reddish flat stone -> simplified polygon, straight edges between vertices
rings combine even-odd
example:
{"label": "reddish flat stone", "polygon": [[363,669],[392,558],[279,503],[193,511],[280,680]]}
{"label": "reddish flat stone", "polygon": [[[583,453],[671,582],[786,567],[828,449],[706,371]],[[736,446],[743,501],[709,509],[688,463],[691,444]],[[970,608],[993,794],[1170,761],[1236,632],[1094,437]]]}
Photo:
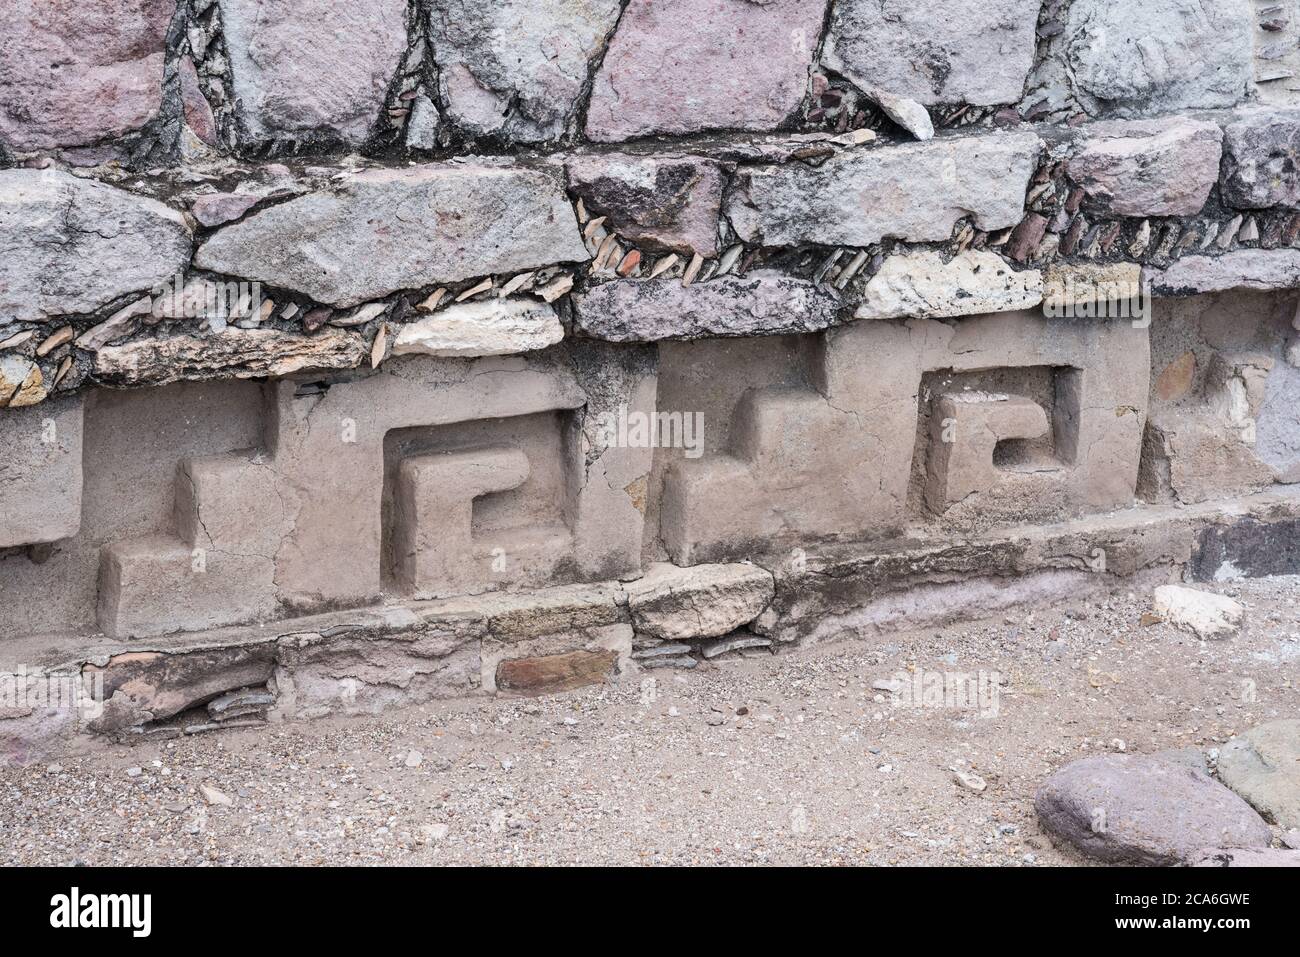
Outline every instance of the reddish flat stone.
{"label": "reddish flat stone", "polygon": [[576,651],[570,653],[502,661],[497,668],[497,684],[500,689],[536,695],[568,690],[604,681],[618,656],[614,651]]}
{"label": "reddish flat stone", "polygon": [[215,118],[211,106],[202,92],[195,64],[189,56],[181,57],[178,69],[180,80],[184,115],[187,124],[192,132],[203,142],[211,146],[218,145],[218,132]]}

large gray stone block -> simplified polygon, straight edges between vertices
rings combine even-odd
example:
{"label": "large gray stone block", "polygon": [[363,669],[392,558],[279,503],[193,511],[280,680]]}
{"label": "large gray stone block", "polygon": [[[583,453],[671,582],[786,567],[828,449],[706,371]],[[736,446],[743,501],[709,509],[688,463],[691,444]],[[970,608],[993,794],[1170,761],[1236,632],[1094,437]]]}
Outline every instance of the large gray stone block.
{"label": "large gray stone block", "polygon": [[692,339],[710,336],[749,336],[820,331],[835,323],[838,309],[835,298],[818,290],[811,282],[762,272],[743,277],[729,276],[684,288],[678,279],[602,283],[574,296],[574,314],[576,327],[588,336],[618,342],[655,341],[667,339]]}
{"label": "large gray stone block", "polygon": [[473,136],[493,134],[514,142],[540,142],[561,136],[576,109],[592,60],[599,54],[622,9],[618,0],[423,0],[429,12],[433,54],[439,68],[439,83],[449,119]]}
{"label": "large gray stone block", "polygon": [[775,595],[773,575],[764,569],[747,564],[703,565],[687,568],[661,563],[648,568],[645,576],[626,585],[629,608],[633,623],[638,631],[669,641],[687,641],[726,635],[748,624],[760,615]]}
{"label": "large gray stone block", "polygon": [[548,304],[528,299],[490,299],[483,301],[454,304],[426,317],[402,326],[394,339],[392,355],[414,354],[467,357],[507,355],[543,349],[563,339],[564,330],[554,309]]}
{"label": "large gray stone block", "polygon": [[1002,258],[989,251],[969,250],[950,259],[935,251],[923,250],[889,256],[867,284],[855,315],[858,319],[929,318],[973,315],[1037,307],[1043,300],[1043,278],[1039,269],[1015,270]]}
{"label": "large gray stone block", "polygon": [[951,138],[842,153],[815,167],[797,163],[775,167],[761,167],[739,173],[725,212],[743,241],[775,246],[811,244],[867,246],[887,237],[919,242],[947,240],[957,220],[971,215],[979,229],[996,230],[1014,226],[1023,217],[1025,194],[1041,145],[1034,134],[1020,133]]}
{"label": "large gray stone block", "polygon": [[14,318],[28,321],[94,311],[129,293],[149,290],[187,267],[191,250],[191,234],[182,215],[162,203],[53,169],[0,171],[0,321]]}
{"label": "large gray stone block", "polygon": [[1117,3],[1112,0],[1073,0],[1031,83],[1034,88],[1027,101],[1036,102],[1045,94],[1053,106],[1070,111],[1080,106],[1091,115],[1143,116],[1165,114],[1182,110],[1232,107],[1248,99],[1254,83],[1254,5],[1248,0],[1145,0],[1141,3]]}
{"label": "large gray stone block", "polygon": [[368,0],[363,5],[342,0],[219,0],[238,115],[245,135],[256,143],[322,130],[354,145],[365,140],[380,117],[387,90],[407,46],[407,0]]}
{"label": "large gray stone block", "polygon": [[1155,295],[1193,295],[1239,288],[1263,290],[1289,289],[1300,285],[1300,250],[1240,248],[1218,256],[1185,256],[1163,269],[1144,269],[1144,280],[1149,280]]}
{"label": "large gray stone block", "polygon": [[334,191],[315,192],[262,211],[217,232],[197,251],[195,263],[203,268],[298,290],[325,304],[353,306],[398,291],[512,270],[521,271],[555,263],[589,259],[572,209],[564,195],[557,173],[502,164],[437,164],[398,169],[372,169],[350,177]]}
{"label": "large gray stone block", "polygon": [[1032,65],[1036,45],[1035,30],[1041,0],[839,0],[833,11],[824,59],[825,64],[862,86],[928,104],[965,102],[980,105],[1010,103],[1019,100]]}

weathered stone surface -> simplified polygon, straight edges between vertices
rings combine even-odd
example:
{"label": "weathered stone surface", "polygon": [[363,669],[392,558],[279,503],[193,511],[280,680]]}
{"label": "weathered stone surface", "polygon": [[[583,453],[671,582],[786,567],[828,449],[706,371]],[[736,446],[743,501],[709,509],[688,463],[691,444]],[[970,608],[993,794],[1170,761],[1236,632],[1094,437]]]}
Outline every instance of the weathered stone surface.
{"label": "weathered stone surface", "polygon": [[1152,292],[1157,295],[1192,295],[1238,288],[1267,290],[1300,287],[1300,250],[1241,248],[1216,257],[1202,256],[1185,256],[1162,270],[1146,269],[1143,276],[1151,281]]}
{"label": "weathered stone surface", "polygon": [[[482,646],[481,686],[488,691],[510,690],[524,694],[538,694],[602,682],[613,674],[622,672],[630,661],[634,633],[630,624],[617,624],[519,638],[501,639],[494,635],[485,636]],[[511,685],[507,690],[501,683],[503,679]]]}
{"label": "weathered stone surface", "polygon": [[1052,316],[1090,317],[1101,314],[1101,307],[1135,300],[1141,292],[1141,265],[1134,263],[1056,263],[1049,264],[1045,271],[1043,306],[1045,314]]}
{"label": "weathered stone surface", "polygon": [[654,134],[684,134],[717,129],[772,130],[799,108],[808,82],[808,69],[818,43],[826,0],[769,0],[759,3],[748,0],[630,0],[593,85],[586,125],[587,136],[597,141],[616,141]]}
{"label": "weathered stone surface", "polygon": [[1033,61],[1039,0],[840,0],[834,7],[823,62],[868,90],[875,88],[929,105],[962,102],[985,106],[1019,101]]}
{"label": "weathered stone surface", "polygon": [[39,409],[23,410],[9,409],[0,414],[0,548],[56,541],[75,535],[81,526],[83,409],[80,399],[53,400]]}
{"label": "weathered stone surface", "polygon": [[1223,134],[1217,124],[1178,117],[1147,121],[1108,121],[1087,126],[1084,140],[1069,159],[1069,175],[1103,211],[1119,216],[1186,216],[1200,211],[1218,178]]}
{"label": "weathered stone surface", "polygon": [[[1268,353],[1212,352],[1200,377],[1200,387],[1189,401],[1177,406],[1155,407],[1149,421],[1148,456],[1158,453],[1171,459],[1162,468],[1180,499],[1185,502],[1207,500],[1213,497],[1236,494],[1273,484],[1277,476],[1273,468],[1258,457],[1258,422],[1266,397],[1267,387],[1279,365]],[[1270,432],[1278,426],[1274,420],[1268,424]]]}
{"label": "weathered stone surface", "polygon": [[725,637],[703,643],[700,650],[705,659],[713,659],[732,652],[771,647],[772,643],[771,639],[748,634],[742,631],[730,637]]}
{"label": "weathered stone surface", "polygon": [[95,730],[108,731],[170,717],[228,691],[265,684],[271,678],[275,664],[275,645],[268,642],[263,644],[182,653],[128,652],[114,656],[103,666],[87,665],[83,673],[102,677],[105,715],[95,725]]}
{"label": "weathered stone surface", "polygon": [[[1237,404],[1233,393],[1234,388],[1217,389],[1201,403],[1185,407],[1154,407],[1148,418],[1143,454],[1142,497],[1150,501],[1190,503],[1208,501],[1214,498],[1257,491],[1272,485],[1276,478],[1274,470],[1257,457],[1253,446],[1245,440],[1250,426],[1248,411]],[[1229,411],[1233,418],[1225,417],[1224,411]]]}
{"label": "weathered stone surface", "polygon": [[122,339],[136,332],[144,318],[152,313],[152,297],[145,296],[130,302],[113,313],[108,318],[82,333],[75,341],[79,349],[96,350],[111,343]]}
{"label": "weathered stone surface", "polygon": [[[1246,99],[1254,82],[1253,5],[1247,0],[1152,0],[1139,4],[1117,4],[1108,0],[1075,0],[1065,15],[1061,31],[1052,39],[1045,62],[1032,83],[1046,90],[1052,99],[1063,94],[1093,116],[1109,113],[1128,117],[1171,113],[1185,109],[1232,107]],[[1027,99],[1032,102],[1041,94],[1034,91]]]}
{"label": "weathered stone surface", "polygon": [[498,689],[532,695],[555,693],[604,682],[615,665],[618,655],[612,650],[581,650],[566,653],[528,658],[507,659],[497,664],[496,681]]}
{"label": "weathered stone surface", "polygon": [[406,144],[409,150],[426,151],[435,149],[438,145],[438,135],[442,123],[440,115],[432,98],[427,93],[419,92],[412,103],[406,131]]}
{"label": "weathered stone surface", "polygon": [[1287,829],[1300,829],[1300,720],[1291,719],[1268,722],[1230,740],[1220,751],[1218,763],[1220,780],[1246,800],[1269,821]]}
{"label": "weathered stone surface", "polygon": [[161,107],[165,35],[176,6],[175,0],[7,0],[0,8],[0,140],[19,150],[36,150],[89,145],[139,129],[155,116]]}
{"label": "weathered stone surface", "polygon": [[19,349],[36,338],[36,330],[28,329],[15,332],[13,328],[9,326],[0,331],[0,352],[15,349]]}
{"label": "weathered stone surface", "polygon": [[1202,772],[1153,757],[1114,755],[1077,760],[1054,773],[1040,788],[1035,797],[1035,808],[1044,829],[1088,855],[1106,862],[1166,865],[1194,862],[1203,848],[1266,848],[1272,837],[1268,826],[1244,801]]}
{"label": "weathered stone surface", "polygon": [[724,182],[720,167],[711,161],[690,157],[647,157],[618,154],[575,156],[566,163],[570,189],[583,199],[591,215],[607,215],[610,230],[630,242],[651,250],[672,250],[697,253],[708,258],[717,254],[719,214]]}
{"label": "weathered stone surface", "polygon": [[36,363],[22,356],[9,354],[0,356],[0,408],[20,408],[35,405],[43,401],[48,393],[42,371]]}
{"label": "weathered stone surface", "polygon": [[[0,709],[0,766],[23,766],[63,754],[77,733],[81,711],[76,707],[68,707],[61,701],[53,701],[43,707],[36,704]],[[57,675],[29,671],[24,678],[9,677],[10,687],[17,691],[23,687],[19,682],[26,681],[26,692],[33,698],[39,694],[48,694],[49,681],[53,679],[62,683],[70,696],[76,693],[76,675]],[[97,708],[81,695],[76,701],[92,714]],[[20,701],[27,696],[19,692],[15,697]]]}
{"label": "weathered stone surface", "polygon": [[1023,263],[1036,257],[1044,239],[1049,222],[1047,217],[1031,210],[1012,232],[1008,240],[1001,248],[1001,253],[1013,262]]}
{"label": "weathered stone surface", "polygon": [[1151,755],[1152,758],[1161,759],[1180,766],[1184,766],[1204,772],[1209,773],[1210,768],[1207,753],[1200,748],[1188,746],[1190,747],[1162,750]]}
{"label": "weathered stone surface", "polygon": [[1275,111],[1259,109],[1246,112],[1243,116],[1225,127],[1222,187],[1223,198],[1229,205],[1243,209],[1264,209],[1277,205],[1300,206],[1300,169],[1296,163],[1300,151],[1300,110]]}
{"label": "weathered stone surface", "polygon": [[194,262],[204,268],[298,290],[325,304],[350,307],[398,291],[495,273],[589,259],[572,210],[554,174],[505,164],[433,164],[402,169],[374,169],[350,177],[335,192],[316,192],[267,209],[215,233],[198,251]]}
{"label": "weathered stone surface", "polygon": [[1043,301],[1043,278],[1038,270],[1015,270],[996,254],[985,251],[967,251],[946,262],[941,252],[921,251],[890,256],[866,285],[864,297],[855,314],[857,318],[932,318],[961,316],[1033,308]]}
{"label": "weathered stone surface", "polygon": [[378,713],[386,709],[470,694],[480,690],[480,641],[463,634],[459,628],[428,627],[390,634],[363,631],[349,635],[328,637],[323,635],[287,636],[279,643],[279,660],[284,667],[277,677],[277,684],[286,683],[294,717],[310,718],[330,714]]}
{"label": "weathered stone surface", "polygon": [[623,598],[616,586],[606,583],[552,587],[528,593],[495,592],[478,596],[452,598],[432,603],[429,608],[440,617],[458,619],[467,615],[483,620],[489,633],[498,640],[511,643],[538,636],[598,630],[626,621],[626,610],[619,605]]}
{"label": "weathered stone surface", "polygon": [[1245,518],[1231,524],[1210,526],[1199,536],[1189,567],[1193,580],[1205,582],[1237,577],[1262,577],[1276,575],[1300,575],[1300,520],[1266,522]]}
{"label": "weathered stone surface", "polygon": [[683,568],[668,564],[657,564],[649,568],[644,576],[626,586],[633,623],[637,630],[670,641],[721,637],[758,618],[774,596],[774,580],[771,573],[759,567],[745,564],[705,565]]}
{"label": "weathered stone surface", "polygon": [[743,277],[729,276],[684,288],[678,279],[605,282],[573,296],[575,327],[590,337],[619,342],[699,338],[713,336],[745,336],[818,331],[836,323],[839,302],[807,281],[760,271]]}
{"label": "weathered stone surface", "polygon": [[150,289],[184,269],[190,257],[190,233],[181,214],[159,202],[54,170],[0,170],[0,318],[32,321],[68,314],[91,312],[129,293]]}
{"label": "weathered stone surface", "polygon": [[1153,610],[1155,614],[1179,628],[1193,633],[1202,639],[1229,637],[1239,629],[1244,617],[1244,608],[1233,599],[1212,593],[1174,585],[1167,585],[1156,588],[1153,597]]}
{"label": "weathered stone surface", "polygon": [[276,697],[268,691],[253,689],[242,689],[225,693],[207,703],[205,709],[214,721],[229,721],[251,716],[264,714],[267,709],[275,704]]}
{"label": "weathered stone surface", "polygon": [[468,357],[506,355],[543,349],[560,341],[565,332],[553,307],[545,303],[521,299],[483,301],[453,304],[423,319],[404,325],[397,334],[392,351],[394,355],[413,354]]}
{"label": "weathered stone surface", "polygon": [[493,134],[514,142],[540,142],[561,136],[574,113],[592,61],[601,52],[622,8],[616,0],[424,0],[430,15],[432,51],[439,68],[439,83],[449,119],[470,135]]}
{"label": "weathered stone surface", "polygon": [[255,143],[322,132],[351,144],[363,143],[380,117],[386,91],[406,47],[407,0],[373,0],[362,5],[335,0],[219,0],[239,120],[243,136]]}
{"label": "weathered stone surface", "polygon": [[1017,225],[1023,216],[1025,194],[1041,143],[1034,134],[1018,133],[946,138],[927,142],[847,152],[833,157],[816,168],[802,164],[746,170],[739,174],[727,204],[727,215],[743,241],[779,246],[813,243],[830,245],[867,246],[887,237],[919,242],[948,240],[957,219],[971,215],[979,229],[995,230]]}
{"label": "weathered stone surface", "polygon": [[1269,373],[1264,388],[1264,396],[1256,416],[1255,453],[1261,461],[1277,470],[1279,481],[1293,484],[1300,483],[1300,340],[1290,348],[1296,357],[1295,361],[1279,361]]}
{"label": "weathered stone surface", "polygon": [[[223,295],[223,287],[206,279],[194,278],[177,288],[175,284],[168,290],[145,300],[150,306],[149,314],[152,321],[167,319],[203,319],[218,313],[228,316],[233,307],[229,302],[230,296]],[[111,337],[92,346],[97,349],[111,342]]]}
{"label": "weathered stone surface", "polygon": [[159,385],[188,379],[223,378],[255,378],[265,376],[282,376],[309,369],[349,369],[358,367],[368,355],[368,345],[361,335],[347,332],[326,332],[312,336],[302,336],[270,329],[247,330],[229,328],[219,334],[207,337],[185,336],[139,340],[102,348],[95,355],[95,374],[104,381],[122,385]]}

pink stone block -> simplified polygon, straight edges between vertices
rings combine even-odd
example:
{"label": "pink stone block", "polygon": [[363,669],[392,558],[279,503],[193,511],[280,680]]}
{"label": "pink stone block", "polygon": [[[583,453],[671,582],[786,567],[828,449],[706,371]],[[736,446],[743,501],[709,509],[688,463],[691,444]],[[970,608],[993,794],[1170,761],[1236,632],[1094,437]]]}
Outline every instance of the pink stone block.
{"label": "pink stone block", "polygon": [[586,130],[592,140],[617,141],[655,134],[684,134],[713,129],[773,130],[798,109],[808,85],[810,63],[816,50],[826,4],[815,0],[773,0],[764,4],[745,0],[631,0],[593,85]]}

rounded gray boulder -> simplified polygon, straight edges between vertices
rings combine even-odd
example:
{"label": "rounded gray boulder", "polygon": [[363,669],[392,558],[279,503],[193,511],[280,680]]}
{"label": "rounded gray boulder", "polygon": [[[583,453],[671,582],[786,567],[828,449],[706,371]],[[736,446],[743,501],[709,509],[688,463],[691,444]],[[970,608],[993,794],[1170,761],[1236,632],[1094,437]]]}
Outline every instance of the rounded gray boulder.
{"label": "rounded gray boulder", "polygon": [[1168,865],[1195,862],[1204,848],[1265,848],[1271,841],[1271,829],[1244,800],[1199,770],[1156,757],[1111,755],[1078,760],[1057,771],[1042,784],[1035,798],[1035,809],[1045,830],[1090,857],[1109,863]]}

